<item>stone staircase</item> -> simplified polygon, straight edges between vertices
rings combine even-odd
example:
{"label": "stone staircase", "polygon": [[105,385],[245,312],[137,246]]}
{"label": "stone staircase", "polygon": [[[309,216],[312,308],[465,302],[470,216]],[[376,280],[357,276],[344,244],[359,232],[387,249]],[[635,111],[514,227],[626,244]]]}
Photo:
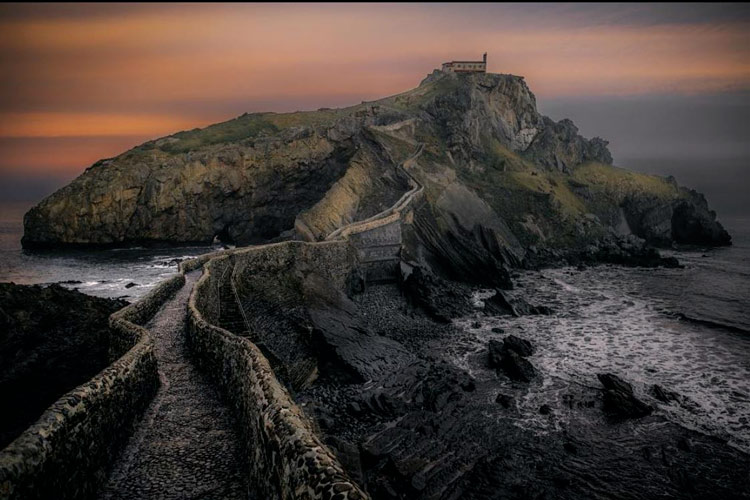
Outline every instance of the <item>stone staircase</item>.
{"label": "stone staircase", "polygon": [[233,256],[229,256],[229,263],[222,276],[218,290],[219,303],[218,326],[238,335],[245,336],[248,334],[246,322],[239,307],[237,298],[233,288],[232,275],[235,265]]}

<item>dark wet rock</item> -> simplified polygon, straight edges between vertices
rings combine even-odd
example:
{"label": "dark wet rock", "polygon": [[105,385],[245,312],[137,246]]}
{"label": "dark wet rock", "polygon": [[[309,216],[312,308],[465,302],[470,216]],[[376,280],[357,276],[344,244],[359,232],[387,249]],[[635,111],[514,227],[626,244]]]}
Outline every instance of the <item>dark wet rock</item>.
{"label": "dark wet rock", "polygon": [[407,300],[412,304],[422,309],[430,316],[438,321],[448,323],[451,319],[460,317],[470,313],[473,308],[469,299],[469,294],[466,288],[455,283],[439,278],[422,267],[417,266],[412,269],[410,273],[401,283],[401,288]]}
{"label": "dark wet rock", "polygon": [[526,357],[533,355],[535,350],[531,343],[527,340],[518,337],[514,335],[508,335],[503,341],[503,348],[506,350],[513,350],[521,356]]}
{"label": "dark wet rock", "polygon": [[529,382],[537,377],[537,372],[533,365],[527,360],[512,350],[508,350],[504,352],[500,365],[500,368],[510,379],[525,382]]}
{"label": "dark wet rock", "polygon": [[532,314],[545,315],[550,315],[554,313],[553,309],[547,306],[539,305],[535,306],[532,306]]}
{"label": "dark wet rock", "polygon": [[548,315],[553,312],[549,307],[543,306],[535,306],[530,304],[524,299],[520,297],[511,298],[507,293],[497,288],[495,295],[484,300],[485,305],[484,309],[487,314],[496,315],[504,315],[509,314],[518,317],[525,315],[530,315],[541,314]]}
{"label": "dark wet rock", "polygon": [[489,314],[497,315],[510,314],[514,316],[520,316],[515,307],[506,295],[502,290],[496,290],[496,294],[484,300],[484,309]]}
{"label": "dark wet rock", "polygon": [[542,415],[549,415],[552,413],[552,409],[549,405],[545,404],[543,404],[539,409],[539,413]]}
{"label": "dark wet rock", "polygon": [[661,386],[655,383],[651,388],[651,394],[657,399],[665,403],[679,402],[681,398],[679,394],[665,389]]}
{"label": "dark wet rock", "polygon": [[621,265],[631,267],[662,267],[673,268],[680,267],[679,261],[674,257],[663,257],[660,252],[646,241],[636,236],[631,235],[609,235],[600,239],[589,242],[585,247],[569,249],[563,252],[548,248],[541,248],[527,255],[526,266],[532,268],[569,265],[576,266],[579,271],[584,270],[587,265],[608,264]]}
{"label": "dark wet rock", "polygon": [[731,236],[716,219],[716,213],[709,210],[704,196],[692,190],[693,202],[683,201],[674,208],[671,221],[672,237],[675,243],[700,245],[723,246],[731,244]]}
{"label": "dark wet rock", "polygon": [[66,281],[61,281],[57,283],[59,284],[80,284],[83,282],[79,280],[64,280]]}
{"label": "dark wet rock", "polygon": [[472,392],[477,389],[476,388],[476,383],[474,379],[470,377],[466,377],[461,380],[460,385],[461,389],[467,392]]}
{"label": "dark wet rock", "polygon": [[652,413],[652,407],[636,398],[631,385],[615,375],[611,374],[598,374],[597,377],[605,388],[604,395],[604,408],[610,415],[622,418],[638,418],[646,416]]}
{"label": "dark wet rock", "polygon": [[46,287],[0,283],[0,398],[6,411],[0,412],[0,449],[19,434],[60,396],[91,378],[109,363],[109,337],[108,316],[128,304],[124,301],[92,297],[54,284]]}
{"label": "dark wet rock", "polygon": [[321,405],[316,405],[313,409],[313,411],[316,421],[321,429],[328,431],[333,430],[336,424],[335,415],[333,410],[327,406]]}
{"label": "dark wet rock", "polygon": [[[371,287],[356,303],[367,311],[368,325],[380,334],[390,329],[400,340],[411,337],[415,323],[431,334],[416,334],[419,341],[409,345],[418,361],[373,383],[351,386],[337,386],[329,392],[317,387],[322,400],[343,408],[330,432],[361,447],[360,461],[367,490],[374,499],[389,498],[464,498],[474,500],[496,498],[557,498],[564,500],[595,497],[604,487],[609,491],[632,491],[634,498],[681,497],[685,484],[673,482],[673,477],[691,478],[696,498],[729,498],[747,481],[737,469],[749,463],[746,455],[723,444],[664,421],[653,427],[654,420],[632,421],[625,425],[610,425],[590,405],[601,402],[601,390],[573,384],[562,395],[561,408],[565,408],[566,421],[559,424],[564,428],[541,436],[515,425],[514,398],[523,397],[526,388],[502,378],[478,381],[473,391],[465,390],[472,378],[453,364],[440,360],[444,342],[455,334],[449,325],[439,325],[423,316],[400,315],[398,308],[384,306],[378,287]],[[687,435],[695,444],[692,452],[684,452],[678,440]],[[352,413],[346,408],[347,397],[361,404],[362,413]],[[626,391],[628,386],[605,378],[608,387]],[[496,339],[493,350],[503,360],[504,343]],[[583,479],[595,471],[598,479],[594,485]],[[650,459],[643,450],[646,446],[653,448]],[[469,363],[486,363],[480,355]],[[332,392],[346,397],[333,398]],[[395,285],[392,294],[399,298]]]}
{"label": "dark wet rock", "polygon": [[[490,340],[488,344],[488,366],[503,372],[512,380],[528,382],[534,379],[537,375],[536,371],[533,365],[523,357],[533,353],[533,348],[529,342],[514,336],[510,336],[504,341]],[[514,337],[509,341],[507,340],[511,337]]]}
{"label": "dark wet rock", "polygon": [[133,282],[130,282],[124,286],[126,287],[124,288],[129,289],[133,287],[139,286],[138,284]]}
{"label": "dark wet rock", "polygon": [[694,445],[693,441],[688,437],[682,437],[682,438],[678,440],[677,447],[679,449],[688,452],[693,451]]}
{"label": "dark wet rock", "polygon": [[491,368],[500,368],[502,361],[502,359],[505,353],[504,342],[495,340],[490,340],[488,344],[488,366]]}
{"label": "dark wet rock", "polygon": [[350,413],[354,414],[358,414],[362,412],[362,408],[360,404],[356,402],[351,402],[347,404],[347,409]]}
{"label": "dark wet rock", "polygon": [[386,372],[396,371],[410,362],[414,358],[401,344],[391,339],[372,334],[362,322],[358,316],[356,307],[345,294],[334,289],[329,282],[312,275],[305,282],[305,294],[309,319],[312,329],[312,334],[318,354],[321,371],[344,380],[363,381],[374,379]]}
{"label": "dark wet rock", "polygon": [[611,390],[629,394],[633,394],[632,386],[627,382],[612,374],[606,373],[597,375],[597,377],[606,390]]}
{"label": "dark wet rock", "polygon": [[667,200],[643,194],[633,193],[626,198],[622,206],[629,226],[635,234],[644,239],[649,244],[659,246],[669,246],[673,243],[699,245],[722,246],[731,244],[731,237],[716,219],[716,214],[708,208],[708,203],[703,195],[693,190],[681,188],[681,197],[676,200]]}
{"label": "dark wet rock", "polygon": [[577,455],[578,453],[578,447],[574,444],[570,442],[566,442],[563,446],[564,450],[568,453],[572,455]]}
{"label": "dark wet rock", "polygon": [[494,327],[490,330],[494,333],[503,333],[506,331],[503,329],[498,327]]}
{"label": "dark wet rock", "polygon": [[495,402],[499,404],[504,408],[508,409],[514,404],[514,400],[512,396],[503,393],[499,393],[496,397]]}
{"label": "dark wet rock", "polygon": [[365,274],[360,268],[356,267],[347,275],[346,286],[346,292],[349,297],[359,294],[363,293],[366,289],[366,285]]}

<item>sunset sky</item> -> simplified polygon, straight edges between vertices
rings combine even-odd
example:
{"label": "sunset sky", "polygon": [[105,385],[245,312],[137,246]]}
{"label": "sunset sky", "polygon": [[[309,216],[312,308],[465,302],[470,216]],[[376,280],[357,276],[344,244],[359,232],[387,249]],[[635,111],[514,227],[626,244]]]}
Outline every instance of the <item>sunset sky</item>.
{"label": "sunset sky", "polygon": [[[45,184],[47,190],[69,180],[99,158],[112,156],[145,140],[223,120],[252,111],[289,111],[348,105],[408,90],[444,60],[475,58],[488,51],[488,71],[523,75],[536,95],[541,110],[556,119],[571,117],[586,135],[600,135],[611,141],[615,158],[657,155],[710,153],[713,144],[731,157],[748,157],[750,75],[750,9],[747,5],[695,4],[620,5],[616,4],[380,4],[108,4],[5,4],[0,7],[0,183]],[[656,125],[666,135],[659,143],[653,138]]]}

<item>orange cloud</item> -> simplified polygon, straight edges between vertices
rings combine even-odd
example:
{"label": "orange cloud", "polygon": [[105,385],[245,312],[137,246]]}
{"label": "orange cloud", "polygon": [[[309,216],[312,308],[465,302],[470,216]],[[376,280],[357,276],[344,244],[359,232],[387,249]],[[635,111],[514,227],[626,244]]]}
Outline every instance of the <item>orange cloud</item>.
{"label": "orange cloud", "polygon": [[0,137],[155,137],[252,111],[287,110],[356,103],[407,90],[443,61],[489,53],[489,71],[524,75],[535,93],[542,99],[560,96],[715,92],[750,88],[750,26],[744,20],[677,24],[580,22],[587,14],[579,9],[565,18],[567,7],[537,6],[532,14],[519,14],[519,6],[393,5],[332,5],[190,4],[128,10],[108,15],[87,16],[83,5],[76,16],[0,16]]}
{"label": "orange cloud", "polygon": [[103,136],[150,135],[165,134],[169,131],[177,131],[209,123],[197,123],[180,116],[165,116],[141,113],[137,114],[68,113],[40,112],[30,112],[26,113],[10,113],[0,114],[0,136],[12,138],[29,137],[60,137]]}

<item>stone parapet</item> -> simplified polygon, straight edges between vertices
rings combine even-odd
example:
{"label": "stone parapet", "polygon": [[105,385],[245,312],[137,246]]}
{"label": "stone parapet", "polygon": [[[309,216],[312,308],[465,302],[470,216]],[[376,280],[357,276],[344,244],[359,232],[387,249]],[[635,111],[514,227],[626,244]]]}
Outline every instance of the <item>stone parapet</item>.
{"label": "stone parapet", "polygon": [[36,423],[0,452],[0,499],[92,499],[106,477],[110,465],[131,433],[134,425],[156,391],[159,382],[152,338],[143,326],[155,313],[184,283],[184,274],[178,274],[161,283],[142,299],[114,313],[109,319],[111,364],[90,380],[65,394],[46,410]]}
{"label": "stone parapet", "polygon": [[[227,279],[228,256],[221,256],[210,261],[204,268],[204,273],[192,292],[188,307],[188,344],[199,366],[215,380],[236,411],[248,456],[249,480],[265,498],[296,499],[361,499],[370,498],[347,475],[333,453],[322,443],[313,430],[310,422],[292,399],[286,388],[278,381],[268,361],[255,344],[245,337],[241,337],[210,323],[205,319],[202,311],[206,309],[209,317],[215,313],[216,292],[222,278]],[[253,257],[270,258],[269,252],[283,259],[289,251],[307,251],[298,245],[309,245],[311,251],[320,244],[291,242],[257,247],[242,252]],[[242,258],[242,254],[235,253],[236,258]]]}

